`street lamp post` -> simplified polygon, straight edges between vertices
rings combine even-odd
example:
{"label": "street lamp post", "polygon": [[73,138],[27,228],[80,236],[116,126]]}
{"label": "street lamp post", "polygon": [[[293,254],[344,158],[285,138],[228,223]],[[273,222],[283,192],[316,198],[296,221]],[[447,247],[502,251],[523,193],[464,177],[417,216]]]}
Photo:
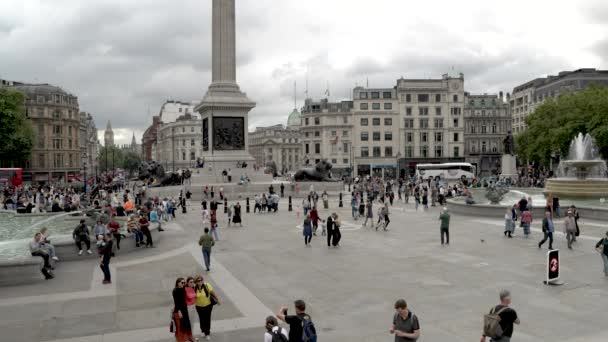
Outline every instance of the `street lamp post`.
{"label": "street lamp post", "polygon": [[84,157],[83,167],[84,169],[84,192],[85,196],[87,192],[87,173],[86,175],[87,162],[86,157],[87,159],[87,155],[85,152]]}

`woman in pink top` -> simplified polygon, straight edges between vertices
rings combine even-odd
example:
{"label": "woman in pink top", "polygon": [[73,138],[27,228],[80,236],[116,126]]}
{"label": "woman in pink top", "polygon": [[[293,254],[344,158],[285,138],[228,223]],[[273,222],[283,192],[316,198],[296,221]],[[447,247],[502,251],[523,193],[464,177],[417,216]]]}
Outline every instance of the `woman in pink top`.
{"label": "woman in pink top", "polygon": [[[189,277],[186,279],[185,294],[186,304],[188,309],[189,317],[196,317],[196,312],[194,304],[195,304],[196,297],[195,286],[195,282],[193,277]],[[195,341],[198,341],[198,338],[195,338]]]}

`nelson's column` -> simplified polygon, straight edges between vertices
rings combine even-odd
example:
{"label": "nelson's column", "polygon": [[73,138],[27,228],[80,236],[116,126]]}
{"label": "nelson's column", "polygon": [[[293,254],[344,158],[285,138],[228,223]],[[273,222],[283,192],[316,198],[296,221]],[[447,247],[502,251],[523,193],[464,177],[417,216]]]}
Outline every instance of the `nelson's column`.
{"label": "nelson's column", "polygon": [[202,155],[207,163],[219,170],[231,168],[236,169],[238,164],[246,162],[249,169],[255,160],[248,152],[248,112],[256,105],[240,89],[236,82],[235,37],[235,0],[212,0],[212,81],[204,97],[195,110],[201,114],[202,122],[202,139],[203,149]]}

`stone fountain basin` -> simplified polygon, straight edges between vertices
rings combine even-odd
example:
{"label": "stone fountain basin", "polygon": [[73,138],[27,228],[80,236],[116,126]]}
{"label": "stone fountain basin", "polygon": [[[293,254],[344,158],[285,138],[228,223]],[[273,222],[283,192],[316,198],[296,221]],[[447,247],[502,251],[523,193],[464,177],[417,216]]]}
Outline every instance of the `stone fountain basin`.
{"label": "stone fountain basin", "polygon": [[578,168],[589,168],[597,166],[603,163],[603,161],[601,160],[564,160],[560,162],[566,165],[571,166]]}
{"label": "stone fountain basin", "polygon": [[544,194],[552,194],[559,197],[561,196],[571,198],[608,198],[608,179],[600,178],[589,178],[585,179],[567,178],[551,178],[546,181]]}

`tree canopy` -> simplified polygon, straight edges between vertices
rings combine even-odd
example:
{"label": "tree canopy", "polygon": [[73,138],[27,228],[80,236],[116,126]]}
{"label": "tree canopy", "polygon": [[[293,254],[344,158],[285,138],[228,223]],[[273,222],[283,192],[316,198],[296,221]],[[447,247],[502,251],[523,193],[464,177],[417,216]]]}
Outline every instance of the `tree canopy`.
{"label": "tree canopy", "polygon": [[110,146],[106,147],[104,146],[99,150],[98,161],[99,168],[101,171],[112,170],[118,168],[123,168],[124,160],[124,151],[116,146]]}
{"label": "tree canopy", "polygon": [[101,171],[111,170],[116,168],[120,168],[126,170],[131,174],[138,169],[141,159],[137,153],[129,150],[124,150],[116,146],[110,146],[108,147],[102,147],[99,151],[98,159],[99,167]]}
{"label": "tree canopy", "polygon": [[0,165],[10,167],[22,166],[30,158],[33,145],[33,130],[31,124],[26,118],[24,105],[25,101],[25,95],[18,91],[10,88],[0,87]]}
{"label": "tree canopy", "polygon": [[596,85],[591,85],[583,91],[561,95],[557,99],[549,98],[526,118],[527,129],[516,136],[516,152],[519,157],[545,165],[549,163],[552,155],[559,152],[563,159],[568,153],[570,142],[578,133],[589,134],[595,138],[600,154],[604,159],[608,158],[608,87]]}

